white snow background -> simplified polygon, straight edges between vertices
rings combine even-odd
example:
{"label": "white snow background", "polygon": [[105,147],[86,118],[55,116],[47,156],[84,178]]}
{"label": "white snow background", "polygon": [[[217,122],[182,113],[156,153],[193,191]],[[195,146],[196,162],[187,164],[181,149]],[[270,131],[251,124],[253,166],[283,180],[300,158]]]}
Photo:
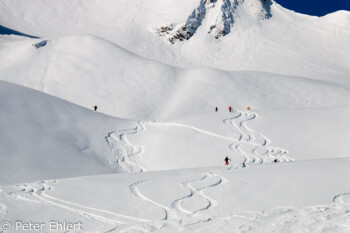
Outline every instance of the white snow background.
{"label": "white snow background", "polygon": [[[350,232],[350,158],[349,149],[350,125],[350,11],[340,11],[321,17],[303,15],[284,8],[274,1],[254,0],[84,0],[0,0],[0,232],[262,232],[330,232]],[[50,227],[50,220],[82,225],[73,229]],[[24,223],[42,224],[40,229],[24,229]],[[224,165],[225,155],[231,159],[229,167]],[[98,106],[97,112],[92,111],[94,104]],[[7,222],[13,226],[7,231]]]}

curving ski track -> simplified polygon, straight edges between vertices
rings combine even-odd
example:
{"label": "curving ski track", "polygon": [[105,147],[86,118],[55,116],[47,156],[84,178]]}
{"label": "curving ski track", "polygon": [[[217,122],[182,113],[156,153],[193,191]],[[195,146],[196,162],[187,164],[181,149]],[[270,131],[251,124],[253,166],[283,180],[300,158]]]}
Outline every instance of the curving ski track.
{"label": "curving ski track", "polygon": [[135,134],[146,129],[146,126],[173,126],[191,129],[197,132],[223,139],[231,141],[232,143],[229,148],[244,157],[244,162],[247,164],[259,164],[268,162],[271,163],[276,159],[280,162],[293,162],[293,159],[286,156],[288,151],[280,148],[271,146],[271,141],[261,134],[251,129],[247,126],[249,122],[258,118],[257,114],[250,111],[235,111],[232,118],[226,119],[222,122],[231,128],[232,137],[225,136],[214,133],[191,126],[177,123],[164,123],[156,121],[138,122],[134,129],[116,131],[109,133],[106,139],[108,145],[115,156],[115,163],[117,164],[127,172],[141,172],[146,170],[138,163],[138,158],[143,152],[142,146],[130,144],[126,136],[130,134]]}
{"label": "curving ski track", "polygon": [[[162,209],[165,217],[161,220],[159,224],[164,226],[169,225],[173,226],[181,230],[185,230],[187,227],[202,223],[211,221],[210,213],[207,213],[210,208],[217,206],[217,202],[205,194],[204,191],[212,187],[218,186],[223,182],[223,178],[213,173],[209,172],[199,179],[195,179],[182,182],[182,187],[190,190],[189,194],[185,196],[175,200],[173,202],[170,206],[166,206],[158,203],[142,194],[138,186],[146,185],[148,182],[152,182],[152,180],[146,180],[138,181],[134,183],[129,186],[130,192],[136,197],[142,200],[150,203]],[[189,208],[188,203],[193,203],[200,198],[206,202],[202,205],[197,206],[193,209]]]}
{"label": "curving ski track", "polygon": [[[221,185],[225,179],[211,171],[198,178],[186,180],[181,182],[181,186],[190,192],[186,195],[175,199],[170,206],[165,206],[146,196],[140,191],[140,187],[146,185],[150,182],[154,182],[156,180],[139,180],[129,185],[130,194],[139,201],[146,202],[156,207],[163,218],[155,221],[132,217],[100,209],[89,207],[52,197],[46,193],[54,188],[55,181],[44,181],[34,184],[24,184],[16,187],[20,190],[7,194],[21,200],[44,204],[56,207],[64,210],[71,214],[78,215],[96,221],[102,222],[104,226],[108,225],[108,230],[103,232],[128,232],[132,231],[143,232],[152,232],[170,226],[181,231],[192,229],[200,224],[204,223],[213,222],[213,218],[211,210],[218,205],[217,201],[206,195],[205,191],[211,188]],[[143,151],[142,146],[131,144],[128,140],[127,135],[134,134],[146,129],[146,126],[173,126],[191,129],[198,132],[231,141],[229,148],[243,156],[246,163],[258,164],[270,162],[277,158],[279,162],[289,162],[294,160],[286,157],[287,151],[276,147],[272,147],[270,141],[261,134],[252,130],[247,126],[248,122],[257,118],[256,114],[251,112],[235,111],[233,117],[223,121],[223,123],[230,127],[232,132],[232,137],[223,136],[191,126],[175,123],[163,123],[155,121],[150,122],[138,122],[134,129],[124,130],[119,130],[111,133],[105,138],[111,150],[115,156],[115,163],[117,164],[127,172],[142,172],[146,170],[138,163],[138,157]],[[349,203],[349,197],[337,196],[333,201],[339,205],[344,205],[344,203]],[[3,214],[7,207],[0,204],[0,215]]]}
{"label": "curving ski track", "polygon": [[103,232],[111,232],[115,231],[120,232],[130,232],[130,230],[136,230],[140,232],[150,232],[161,227],[149,220],[134,217],[120,214],[113,212],[91,207],[86,206],[71,202],[53,197],[47,194],[46,192],[53,189],[56,181],[43,181],[38,183],[18,185],[19,190],[15,192],[8,193],[8,195],[21,200],[35,202],[51,206],[62,209],[66,211],[70,214],[76,215],[103,223],[103,225],[108,224],[110,226],[108,230]]}
{"label": "curving ski track", "polygon": [[123,169],[128,172],[141,172],[146,170],[136,161],[137,155],[140,155],[143,150],[141,146],[136,145],[132,145],[127,139],[127,135],[131,134],[135,134],[144,129],[142,122],[138,122],[136,128],[133,129],[116,131],[108,134],[109,135],[105,138],[111,150],[115,156],[115,162]]}
{"label": "curving ski track", "polygon": [[[271,141],[261,134],[252,130],[247,126],[248,122],[257,119],[257,114],[249,111],[235,111],[233,117],[222,122],[232,129],[232,137],[224,136],[204,130],[195,127],[177,123],[164,123],[156,121],[138,122],[135,129],[116,131],[109,134],[106,138],[108,144],[116,158],[116,163],[122,167],[126,172],[141,172],[146,170],[137,163],[137,158],[142,152],[142,146],[136,145],[132,145],[127,139],[127,135],[134,134],[146,129],[146,126],[173,126],[191,129],[200,133],[209,135],[231,141],[229,148],[243,156],[245,164],[259,164],[268,162],[272,162],[276,159],[280,162],[291,162],[293,159],[286,157],[287,151],[276,147],[271,147]],[[217,206],[217,201],[206,195],[204,191],[212,187],[220,185],[223,181],[221,177],[211,172],[209,172],[201,178],[182,182],[182,186],[190,191],[190,194],[173,201],[170,207],[162,205],[151,199],[143,195],[139,188],[140,186],[145,185],[152,180],[143,180],[135,182],[128,187],[133,196],[143,201],[147,202],[160,208],[164,217],[158,225],[165,225],[169,224],[183,230],[187,227],[212,220],[210,214],[206,214],[208,210]]]}
{"label": "curving ski track", "polygon": [[222,121],[231,128],[231,131],[235,133],[236,136],[233,140],[235,141],[230,145],[230,149],[244,156],[246,164],[259,164],[269,162],[273,162],[276,158],[280,162],[291,162],[295,160],[286,156],[286,154],[289,152],[283,149],[271,146],[271,141],[264,136],[262,134],[252,130],[247,126],[248,122],[257,119],[258,115],[252,112],[236,111],[234,117]]}

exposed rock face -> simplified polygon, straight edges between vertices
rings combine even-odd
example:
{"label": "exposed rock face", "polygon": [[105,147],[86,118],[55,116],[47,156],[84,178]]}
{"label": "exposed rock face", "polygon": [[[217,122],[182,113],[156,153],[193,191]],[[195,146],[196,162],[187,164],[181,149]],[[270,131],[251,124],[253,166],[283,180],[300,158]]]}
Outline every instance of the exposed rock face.
{"label": "exposed rock face", "polygon": [[203,22],[207,15],[212,11],[217,12],[215,18],[216,18],[215,22],[211,23],[208,27],[207,31],[217,39],[218,39],[230,33],[231,29],[235,22],[239,17],[239,9],[242,7],[248,8],[255,15],[257,20],[263,20],[268,19],[272,16],[271,11],[272,0],[201,0],[199,5],[190,15],[185,22],[179,23],[173,23],[167,26],[162,26],[155,29],[155,33],[160,37],[163,37],[173,44],[177,41],[189,40],[196,32],[200,26],[203,26]]}

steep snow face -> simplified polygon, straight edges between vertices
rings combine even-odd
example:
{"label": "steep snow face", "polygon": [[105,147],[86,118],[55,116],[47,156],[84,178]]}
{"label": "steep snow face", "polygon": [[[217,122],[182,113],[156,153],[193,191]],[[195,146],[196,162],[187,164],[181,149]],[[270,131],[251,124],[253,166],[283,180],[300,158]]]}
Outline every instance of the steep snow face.
{"label": "steep snow face", "polygon": [[0,186],[38,180],[111,173],[119,171],[118,167],[106,143],[105,138],[116,127],[132,127],[133,123],[128,121],[114,118],[92,111],[43,93],[5,82],[0,81],[0,126],[1,130],[0,139]]}
{"label": "steep snow face", "polygon": [[[205,27],[208,33],[213,35],[217,39],[230,33],[231,29],[235,21],[240,19],[244,20],[244,17],[239,16],[243,13],[252,16],[258,20],[263,20],[271,17],[271,5],[274,3],[270,0],[201,0],[199,6],[195,9],[192,12],[184,23],[174,23],[168,26],[162,26],[155,29],[156,34],[161,37],[164,37],[173,44],[178,40],[179,41],[188,40],[193,36],[200,26]],[[206,17],[210,18],[206,25],[202,25],[203,21]]]}

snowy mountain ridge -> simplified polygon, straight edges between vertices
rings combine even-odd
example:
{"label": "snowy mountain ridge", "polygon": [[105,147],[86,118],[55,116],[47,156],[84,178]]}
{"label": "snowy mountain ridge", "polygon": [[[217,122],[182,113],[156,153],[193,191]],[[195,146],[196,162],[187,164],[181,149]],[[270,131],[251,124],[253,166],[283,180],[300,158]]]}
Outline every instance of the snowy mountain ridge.
{"label": "snowy mountain ridge", "polygon": [[[0,102],[0,233],[9,225],[16,226],[17,221],[47,224],[54,219],[83,225],[77,232],[144,233],[200,233],[205,232],[240,233],[303,232],[348,233],[350,224],[349,140],[350,136],[350,49],[349,12],[342,11],[319,17],[299,14],[284,8],[275,1],[247,0],[59,0],[0,0],[0,60],[0,80]],[[67,229],[53,231],[47,227],[39,232],[72,232]],[[25,232],[13,227],[8,232]]]}
{"label": "snowy mountain ridge", "polygon": [[257,20],[263,20],[268,19],[272,16],[271,11],[272,0],[201,0],[199,6],[195,9],[193,11],[184,23],[173,23],[168,26],[162,26],[155,29],[156,34],[161,37],[165,37],[170,43],[174,44],[176,40],[181,41],[190,39],[196,32],[199,27],[202,26],[204,20],[207,16],[209,18],[208,25],[203,25],[209,33],[213,35],[217,39],[218,39],[230,33],[231,29],[235,21],[239,19],[244,9],[251,13],[255,16]]}
{"label": "snowy mountain ridge", "polygon": [[[79,1],[62,0],[58,2],[46,0],[35,1],[31,0],[24,1],[18,0],[1,0],[0,5],[0,25],[15,30],[24,34],[45,38],[56,38],[69,35],[92,35],[110,42],[138,56],[169,65],[182,68],[210,68],[228,71],[259,71],[283,75],[295,76],[334,83],[349,88],[348,80],[350,53],[349,11],[340,11],[321,17],[299,14],[285,8],[274,1],[247,0],[243,1],[223,0],[210,1],[196,0],[150,0],[146,3],[142,0],[119,0],[118,3],[110,0],[101,0],[97,2],[93,0]],[[219,35],[219,39],[214,38]]]}

